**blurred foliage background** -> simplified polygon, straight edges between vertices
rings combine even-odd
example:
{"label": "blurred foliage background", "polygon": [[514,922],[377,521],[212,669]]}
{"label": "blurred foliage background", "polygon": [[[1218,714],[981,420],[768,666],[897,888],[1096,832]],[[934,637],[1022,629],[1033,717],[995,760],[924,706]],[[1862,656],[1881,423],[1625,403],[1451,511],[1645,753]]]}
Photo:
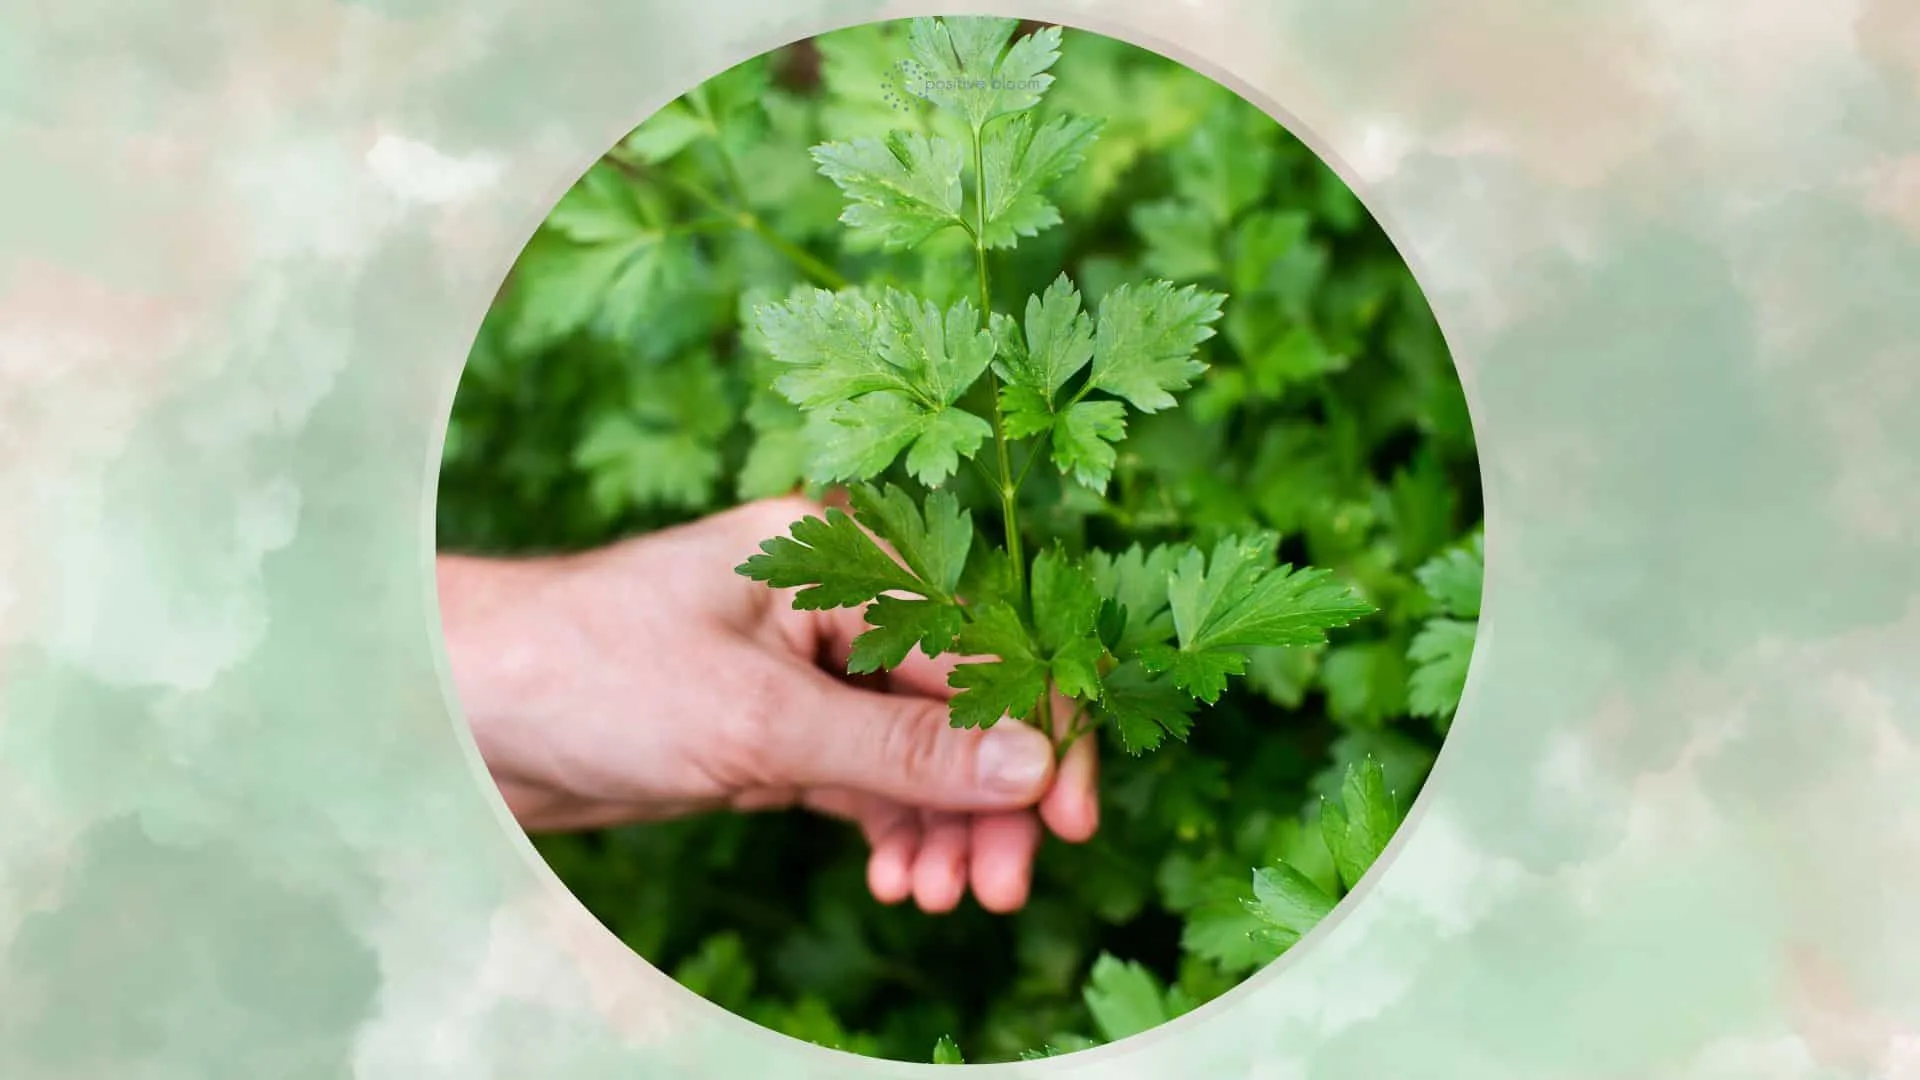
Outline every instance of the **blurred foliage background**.
{"label": "blurred foliage background", "polygon": [[[1270,649],[1184,742],[1139,759],[1104,749],[1103,830],[1090,845],[1044,847],[1029,907],[1007,918],[971,906],[943,918],[876,904],[864,889],[864,846],[853,828],[799,814],[731,815],[535,840],[557,873],[608,928],[693,990],[776,1031],[857,1052],[923,1061],[943,1035],[978,1063],[1120,1039],[1222,994],[1279,953],[1247,909],[1253,869],[1285,860],[1337,896],[1339,883],[1316,824],[1320,796],[1334,796],[1349,763],[1377,758],[1404,806],[1426,776],[1461,691],[1477,612],[1477,577],[1443,573],[1478,556],[1479,472],[1463,394],[1431,312],[1397,253],[1342,180],[1277,123],[1221,86],[1172,61],[1102,36],[1068,30],[1044,106],[1107,120],[1086,166],[1055,193],[1066,223],[1027,241],[996,270],[996,308],[1008,310],[1066,269],[1094,306],[1113,285],[1148,273],[1228,293],[1221,334],[1202,348],[1211,370],[1176,410],[1135,419],[1106,497],[1067,487],[1035,489],[1032,518],[1063,536],[1199,540],[1252,526],[1281,532],[1284,558],[1334,569],[1382,609],[1320,649]],[[848,245],[839,191],[815,172],[809,147],[925,122],[900,83],[901,27],[874,23],[799,43],[726,72],[647,120],[580,178],[519,256],[477,338],[453,408],[438,494],[441,550],[503,555],[577,550],[796,487],[798,414],[767,388],[766,360],[742,332],[742,311],[802,283],[897,282],[943,302],[975,284],[967,240],[899,256]]]}

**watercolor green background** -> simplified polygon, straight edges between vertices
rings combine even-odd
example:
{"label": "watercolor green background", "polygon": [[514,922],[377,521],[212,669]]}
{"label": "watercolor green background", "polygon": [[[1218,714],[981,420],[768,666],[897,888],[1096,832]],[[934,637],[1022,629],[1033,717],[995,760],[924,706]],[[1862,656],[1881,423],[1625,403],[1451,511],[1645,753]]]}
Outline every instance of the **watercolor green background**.
{"label": "watercolor green background", "polygon": [[1920,753],[1920,15],[1907,0],[1482,3],[1117,0],[932,6],[829,1],[535,4],[529,0],[0,5],[0,1074],[0,1078],[910,1078],[935,1067],[859,1059],[781,1039],[698,1000],[622,948],[551,878],[486,782],[445,680],[431,580],[433,478],[458,367],[501,274],[557,195],[617,136],[681,91],[736,61],[811,32],[887,16],[986,13],[1055,19],[1159,49],[1239,88],[1329,157],[1396,239],[1427,290],[1463,372],[1484,465],[1489,574],[1472,675],[1444,756],[1381,868],[1314,936],[1233,995],[1133,1041],[1052,1061],[981,1067],[982,1075],[1279,1080],[1903,1080],[1920,1076]]}

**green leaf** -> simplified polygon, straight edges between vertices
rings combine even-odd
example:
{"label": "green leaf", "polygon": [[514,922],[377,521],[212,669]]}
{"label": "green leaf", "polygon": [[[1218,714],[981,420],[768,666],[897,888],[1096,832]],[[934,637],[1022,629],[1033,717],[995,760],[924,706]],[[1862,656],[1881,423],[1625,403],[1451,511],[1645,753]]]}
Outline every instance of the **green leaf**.
{"label": "green leaf", "polygon": [[813,38],[820,57],[821,99],[819,105],[820,129],[842,137],[879,136],[896,129],[924,130],[924,116],[931,110],[908,84],[917,68],[901,56],[904,35],[896,23],[882,22],[851,27]]}
{"label": "green leaf", "polygon": [[724,462],[716,447],[687,433],[649,429],[625,414],[608,414],[589,428],[574,452],[573,463],[588,474],[591,499],[604,518],[612,518],[632,507],[663,506],[697,510],[711,503]]}
{"label": "green leaf", "polygon": [[1090,364],[1095,352],[1093,319],[1082,309],[1081,295],[1064,272],[1041,295],[1029,297],[1025,310],[1024,327],[1007,316],[995,315],[995,336],[1000,348],[995,368],[1009,384],[1031,391],[1051,410],[1051,403],[1068,381]]}
{"label": "green leaf", "polygon": [[1035,628],[1040,649],[1050,653],[1092,634],[1101,599],[1093,573],[1056,545],[1037,554],[1032,565],[1031,586]]}
{"label": "green leaf", "polygon": [[1097,1029],[1108,1042],[1115,1042],[1145,1032],[1164,1023],[1171,1018],[1162,987],[1152,974],[1137,962],[1125,961],[1103,952],[1092,966],[1083,997]]}
{"label": "green leaf", "polygon": [[575,448],[572,463],[588,475],[590,497],[603,518],[611,520],[632,509],[658,507],[693,510],[709,508],[715,498],[725,463],[719,445],[738,417],[728,381],[709,355],[694,352],[668,363],[645,366],[633,376],[628,404],[598,413]]}
{"label": "green leaf", "polygon": [[972,620],[959,633],[958,650],[962,655],[998,657],[990,662],[961,664],[949,675],[949,684],[961,691],[949,703],[953,726],[986,728],[1007,716],[1019,718],[1030,714],[1045,691],[1048,665],[1035,651],[1034,645],[1016,610],[1007,604],[995,603],[975,606]]}
{"label": "green leaf", "polygon": [[1258,533],[1243,537],[1230,536],[1217,543],[1210,562],[1199,549],[1189,549],[1169,576],[1168,597],[1180,647],[1157,644],[1142,649],[1141,656],[1149,671],[1170,673],[1176,685],[1211,704],[1224,692],[1228,677],[1245,674],[1249,649],[1270,646],[1305,646],[1325,643],[1328,629],[1345,626],[1375,609],[1323,570],[1273,566],[1275,534]]}
{"label": "green leaf", "polygon": [[872,628],[854,639],[848,665],[849,674],[865,674],[898,668],[916,645],[930,658],[951,650],[964,622],[961,607],[944,600],[904,599],[881,595],[867,608],[864,618]]}
{"label": "green leaf", "polygon": [[854,235],[890,250],[909,250],[948,228],[965,224],[962,178],[965,154],[960,146],[947,139],[899,130],[882,139],[864,138],[818,145],[811,151],[821,174],[835,183],[850,200],[840,219]]}
{"label": "green leaf", "polygon": [[1122,284],[1107,295],[1100,305],[1090,387],[1121,397],[1139,411],[1153,413],[1176,404],[1171,392],[1189,388],[1206,365],[1194,357],[1198,346],[1215,335],[1213,324],[1219,319],[1224,296],[1189,286],[1179,288],[1161,280],[1146,285]]}
{"label": "green leaf", "polygon": [[[1262,210],[1246,218],[1231,234],[1231,285],[1237,294],[1255,294],[1267,288],[1276,267],[1305,245],[1312,228],[1312,218],[1300,210]],[[1298,312],[1282,311],[1282,315],[1292,315]]]}
{"label": "green leaf", "polygon": [[649,163],[659,164],[672,159],[688,146],[712,134],[712,128],[683,100],[675,100],[648,119],[625,139],[624,145]]}
{"label": "green leaf", "polygon": [[1284,952],[1284,946],[1268,937],[1273,927],[1253,911],[1246,897],[1215,899],[1198,905],[1187,915],[1181,937],[1181,946],[1184,951],[1212,962],[1231,973],[1245,973],[1263,966]]}
{"label": "green leaf", "polygon": [[957,1045],[950,1036],[942,1035],[936,1043],[932,1056],[932,1063],[938,1065],[962,1065],[966,1063]]}
{"label": "green leaf", "polygon": [[1323,802],[1321,814],[1322,834],[1342,881],[1348,889],[1354,888],[1387,845],[1401,822],[1401,814],[1393,792],[1388,788],[1383,767],[1371,755],[1348,769],[1339,803]]}
{"label": "green leaf", "polygon": [[1099,664],[1107,655],[1104,645],[1097,637],[1090,635],[1071,642],[1055,651],[1049,662],[1049,669],[1057,689],[1065,696],[1079,700],[1094,700],[1101,695],[1102,685],[1099,673]]}
{"label": "green leaf", "polygon": [[1171,158],[1175,187],[1213,221],[1224,225],[1258,201],[1270,186],[1278,158],[1271,138],[1275,127],[1268,118],[1232,103],[1224,103],[1213,111]]}
{"label": "green leaf", "polygon": [[915,18],[907,32],[916,68],[909,91],[963,117],[976,131],[997,117],[1029,109],[1037,104],[1054,79],[1045,73],[1058,58],[1061,35],[1058,27],[1048,27],[1012,42],[1019,21],[1008,17]]}
{"label": "green leaf", "polygon": [[1173,684],[1200,700],[1214,705],[1226,689],[1229,678],[1245,674],[1248,661],[1246,654],[1235,651],[1195,651],[1173,648],[1162,643],[1141,648],[1139,657],[1148,672],[1170,675]]}
{"label": "green leaf", "polygon": [[1211,277],[1222,270],[1215,222],[1200,208],[1182,200],[1160,200],[1135,206],[1130,215],[1132,226],[1146,244],[1145,265],[1150,272],[1177,281],[1190,281]]}
{"label": "green leaf", "polygon": [[1450,718],[1457,709],[1464,689],[1477,632],[1477,622],[1449,619],[1436,619],[1427,623],[1413,639],[1407,657],[1415,666],[1409,679],[1408,708],[1413,715],[1441,719]]}
{"label": "green leaf", "polygon": [[849,498],[858,521],[893,546],[903,561],[938,598],[953,599],[961,581],[974,538],[971,512],[961,509],[957,498],[949,491],[934,491],[926,497],[923,511],[908,494],[890,483],[881,489],[863,483],[850,489]]}
{"label": "green leaf", "polygon": [[1167,734],[1184,741],[1192,727],[1193,699],[1170,681],[1152,676],[1138,660],[1123,662],[1102,680],[1097,714],[1112,730],[1127,753],[1137,756],[1158,748]]}
{"label": "green leaf", "polygon": [[1002,386],[1000,398],[1004,430],[1007,438],[1022,439],[1049,432],[1055,423],[1051,402],[1034,389],[1016,384]]}
{"label": "green leaf", "polygon": [[1000,399],[1007,433],[1017,439],[1051,432],[1051,460],[1061,473],[1095,491],[1104,491],[1118,456],[1112,444],[1125,437],[1125,407],[1114,401],[1080,401],[1057,413],[1055,401],[1062,387],[1092,361],[1094,350],[1094,323],[1081,309],[1080,296],[1064,273],[1040,296],[1028,299],[1024,329],[1010,318],[996,316],[995,337],[999,348],[995,368],[1006,381]]}
{"label": "green leaf", "polygon": [[585,331],[611,328],[616,337],[665,314],[682,295],[683,277],[692,260],[683,238],[676,240],[636,194],[634,186],[610,166],[597,163],[569,190],[517,260],[510,279],[506,347],[515,354],[539,351]]}
{"label": "green leaf", "polygon": [[988,249],[1014,248],[1020,238],[1034,236],[1062,221],[1059,211],[1043,194],[1048,187],[1079,166],[1103,125],[1096,119],[1061,115],[1037,124],[1030,115],[1019,115],[983,136],[982,159],[984,170],[985,228],[981,236]]}
{"label": "green leaf", "polygon": [[[1179,641],[1183,648],[1198,648],[1207,643],[1208,631],[1249,594],[1263,572],[1273,565],[1278,535],[1264,531],[1242,536],[1227,536],[1217,543],[1210,558],[1199,548],[1189,548],[1169,575],[1168,597]],[[1292,642],[1258,642],[1250,644],[1296,644]]]}
{"label": "green leaf", "polygon": [[1325,690],[1328,716],[1342,725],[1358,728],[1378,726],[1402,715],[1406,709],[1409,675],[1403,647],[1393,639],[1343,644],[1328,650],[1321,664],[1320,681]]}
{"label": "green leaf", "polygon": [[761,551],[736,569],[740,574],[778,589],[802,587],[792,602],[797,609],[814,610],[859,606],[891,590],[923,595],[926,587],[906,568],[880,548],[852,517],[837,509],[828,509],[824,517],[809,516],[793,524],[789,536],[770,539],[760,545]]}
{"label": "green leaf", "polygon": [[817,485],[866,480],[881,474],[926,432],[929,414],[904,397],[888,393],[875,393],[847,401],[835,402],[811,413],[805,425],[807,479]]}
{"label": "green leaf", "polygon": [[1056,418],[1052,438],[1052,461],[1060,472],[1093,491],[1105,492],[1117,460],[1115,445],[1126,436],[1125,408],[1119,402],[1098,400],[1077,402]]}
{"label": "green leaf", "polygon": [[1228,338],[1246,359],[1253,389],[1265,399],[1279,399],[1289,388],[1345,369],[1348,359],[1331,351],[1311,325],[1289,321],[1275,309],[1242,304],[1229,314],[1226,326]]}
{"label": "green leaf", "polygon": [[805,474],[805,456],[809,444],[802,427],[765,429],[759,433],[752,445],[737,477],[736,494],[741,501],[750,501],[790,493],[801,483]]}
{"label": "green leaf", "polygon": [[861,293],[811,289],[779,303],[763,305],[755,310],[755,328],[768,353],[784,368],[772,383],[777,391],[801,409],[818,409],[878,391],[913,393],[907,375],[887,359],[878,348],[884,327],[882,307]]}
{"label": "green leaf", "polygon": [[1158,546],[1149,550],[1137,543],[1118,556],[1102,552],[1093,552],[1088,561],[1102,595],[1113,601],[1124,615],[1124,626],[1112,648],[1116,655],[1131,654],[1146,645],[1165,641],[1174,635],[1175,627],[1168,605],[1167,588],[1174,568],[1183,552],[1192,549]]}
{"label": "green leaf", "polygon": [[1441,613],[1459,619],[1474,619],[1479,616],[1484,574],[1484,536],[1477,533],[1464,543],[1432,558],[1416,571],[1415,576]]}
{"label": "green leaf", "polygon": [[1311,646],[1325,643],[1327,630],[1346,626],[1378,609],[1358,597],[1352,588],[1335,580],[1330,571],[1316,568],[1296,569],[1284,566],[1263,573],[1223,608],[1216,609],[1191,638],[1193,649],[1275,646]]}
{"label": "green leaf", "polygon": [[1011,559],[1006,551],[996,546],[987,546],[972,552],[958,592],[970,603],[982,607],[995,604],[1014,606],[1022,601],[1016,589]]}
{"label": "green leaf", "polygon": [[1247,909],[1265,926],[1267,942],[1281,949],[1289,947],[1310,932],[1336,905],[1337,901],[1304,875],[1286,863],[1279,863],[1271,867],[1260,868],[1254,872],[1254,899],[1246,903]]}
{"label": "green leaf", "polygon": [[1459,495],[1442,462],[1429,445],[1421,450],[1410,465],[1395,472],[1390,485],[1387,500],[1387,519],[1393,531],[1393,540],[1405,564],[1421,564],[1438,552],[1455,536],[1455,520],[1459,507]]}
{"label": "green leaf", "polygon": [[1097,698],[1101,692],[1097,665],[1106,652],[1095,631],[1102,599],[1091,571],[1057,547],[1041,551],[1034,559],[1031,576],[1031,590],[1037,645],[1048,660],[1049,670],[1062,693],[1073,698]]}
{"label": "green leaf", "polygon": [[1318,667],[1319,655],[1317,648],[1270,646],[1252,649],[1249,654],[1250,664],[1247,676],[1252,687],[1273,702],[1289,709],[1298,708],[1304,700]]}
{"label": "green leaf", "polygon": [[959,460],[977,453],[993,431],[987,421],[954,406],[992,361],[995,342],[969,301],[963,299],[943,313],[938,306],[890,288],[877,303],[859,292],[829,293],[819,289],[757,310],[758,331],[771,356],[786,367],[774,387],[797,405],[812,412],[807,433],[814,460],[809,478],[822,483],[868,479],[887,468],[905,450],[907,470],[924,485],[935,486],[957,471]]}
{"label": "green leaf", "polygon": [[948,408],[924,414],[924,420],[913,427],[914,439],[904,462],[910,475],[924,485],[933,486],[942,483],[956,472],[962,459],[972,458],[992,435],[992,429],[987,421],[969,412]]}

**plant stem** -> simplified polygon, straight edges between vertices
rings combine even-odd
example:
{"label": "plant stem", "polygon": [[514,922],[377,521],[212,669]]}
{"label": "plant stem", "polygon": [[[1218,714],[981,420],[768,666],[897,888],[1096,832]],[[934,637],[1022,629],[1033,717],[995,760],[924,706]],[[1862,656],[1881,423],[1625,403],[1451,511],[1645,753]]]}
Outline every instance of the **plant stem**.
{"label": "plant stem", "polygon": [[820,260],[774,231],[749,210],[721,198],[702,186],[662,170],[645,168],[616,154],[607,159],[629,176],[637,180],[659,179],[731,222],[733,226],[753,233],[824,288],[834,291],[844,290],[849,284],[844,277]]}
{"label": "plant stem", "polygon": [[[995,373],[990,366],[986,373],[991,400],[991,418],[999,470],[999,493],[1002,507],[1005,544],[1011,565],[1016,595],[1026,604],[1026,567],[1022,549],[1017,502],[1018,485],[1015,481],[1000,403],[1000,385]],[[979,286],[982,326],[990,326],[992,307],[989,272],[985,239],[987,197],[982,130],[976,123],[971,130],[976,194],[976,223],[973,232]]]}

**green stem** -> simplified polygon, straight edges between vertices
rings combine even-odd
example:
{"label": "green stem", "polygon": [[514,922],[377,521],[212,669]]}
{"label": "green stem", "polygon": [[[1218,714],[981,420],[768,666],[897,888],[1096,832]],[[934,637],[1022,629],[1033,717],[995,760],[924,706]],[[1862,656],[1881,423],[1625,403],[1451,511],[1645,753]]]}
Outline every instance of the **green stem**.
{"label": "green stem", "polygon": [[820,260],[774,231],[750,211],[721,198],[702,186],[663,170],[646,169],[618,155],[611,155],[608,160],[632,178],[640,180],[658,179],[727,219],[736,227],[752,233],[790,261],[822,287],[832,291],[847,289],[849,283],[844,277]]}
{"label": "green stem", "polygon": [[[1000,388],[997,376],[990,367],[986,373],[991,400],[991,421],[994,435],[999,472],[999,493],[1002,507],[1005,544],[1012,568],[1016,596],[1026,605],[1026,568],[1022,547],[1017,504],[1018,485],[1015,480],[1000,402]],[[984,147],[981,128],[977,123],[971,130],[975,181],[976,224],[972,230],[976,257],[982,325],[990,325],[992,306],[989,272],[985,240],[987,191],[984,167]]]}
{"label": "green stem", "polygon": [[1098,725],[1098,719],[1088,711],[1086,702],[1076,702],[1076,709],[1067,731],[1056,743],[1057,758],[1062,759],[1079,738],[1091,732]]}

